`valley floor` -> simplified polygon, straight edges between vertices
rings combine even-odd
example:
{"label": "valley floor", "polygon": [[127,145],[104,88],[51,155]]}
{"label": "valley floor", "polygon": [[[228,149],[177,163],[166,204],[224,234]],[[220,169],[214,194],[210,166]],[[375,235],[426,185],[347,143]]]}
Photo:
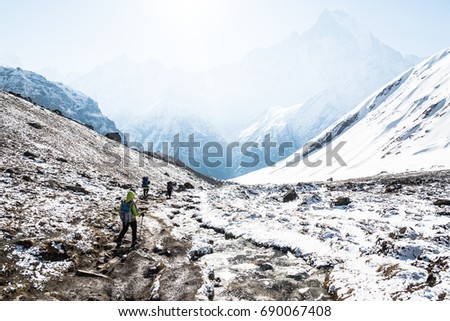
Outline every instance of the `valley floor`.
{"label": "valley floor", "polygon": [[[297,185],[275,185],[247,186],[231,184],[215,188],[192,189],[175,193],[173,199],[167,200],[153,191],[147,200],[138,202],[145,214],[139,249],[128,253],[126,245],[117,251],[112,242],[118,231],[118,219],[112,209],[100,219],[69,214],[68,210],[83,198],[77,194],[51,202],[56,210],[51,222],[38,214],[43,201],[26,193],[10,193],[1,206],[6,210],[0,225],[2,248],[0,282],[2,300],[305,300],[448,300],[450,296],[450,210],[448,197],[450,190],[450,171],[376,176],[364,179],[322,183],[301,183]],[[4,172],[1,183],[3,196],[15,174]],[[291,202],[283,202],[283,195],[290,192],[295,197]],[[79,222],[86,219],[91,221],[87,226]],[[21,192],[16,185],[15,192]]]}

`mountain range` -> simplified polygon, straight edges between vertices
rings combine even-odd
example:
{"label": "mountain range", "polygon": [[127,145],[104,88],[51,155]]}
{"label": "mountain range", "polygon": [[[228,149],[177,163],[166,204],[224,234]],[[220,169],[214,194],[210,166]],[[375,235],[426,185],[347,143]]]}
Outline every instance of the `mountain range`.
{"label": "mountain range", "polygon": [[450,49],[446,49],[427,59],[407,71],[374,93],[355,108],[313,139],[311,144],[297,151],[294,155],[272,167],[262,169],[239,178],[239,182],[253,183],[260,182],[292,182],[308,180],[342,179],[389,173],[443,169],[449,168],[450,146],[450,131],[448,125],[450,121]]}
{"label": "mountain range", "polygon": [[[292,143],[291,147],[285,149],[281,155],[276,148],[271,151],[270,158],[275,162],[287,157],[355,106],[372,92],[417,63],[419,58],[402,55],[373,36],[368,28],[343,12],[325,10],[314,25],[301,35],[295,32],[281,42],[267,48],[254,49],[240,61],[227,64],[202,73],[191,73],[178,68],[167,69],[161,63],[154,61],[136,63],[123,56],[113,61],[95,68],[88,73],[74,74],[63,77],[51,69],[41,70],[53,79],[69,84],[98,101],[104,113],[113,119],[122,132],[127,133],[144,147],[151,141],[154,146],[161,146],[162,142],[171,142],[175,133],[193,134],[201,139],[201,143],[216,142],[223,145],[227,142],[237,141],[242,145],[247,142],[256,142],[260,147],[249,149],[263,159],[264,151],[260,148],[263,138],[270,134],[271,140],[279,144]],[[266,166],[264,161],[250,167],[239,166],[248,158],[238,148],[232,152],[232,167],[209,168],[203,165],[199,169],[202,173],[223,179],[232,178]],[[194,157],[203,158],[202,152]]]}
{"label": "mountain range", "polygon": [[[98,67],[88,73],[67,79],[69,84],[95,98],[123,131],[142,132],[138,137],[145,138],[150,137],[160,139],[153,144],[172,139],[161,135],[158,127],[150,136],[148,126],[142,127],[143,118],[134,115],[146,115],[148,123],[170,123],[177,116],[177,123],[189,123],[189,130],[196,134],[203,135],[204,124],[200,119],[208,119],[210,140],[220,137],[229,142],[237,140],[242,143],[250,141],[261,143],[260,138],[270,133],[275,143],[294,142],[294,146],[283,155],[272,155],[275,161],[287,156],[354,107],[372,92],[418,62],[417,57],[405,57],[373,36],[368,28],[343,12],[325,10],[312,28],[300,35],[295,32],[279,43],[267,48],[255,49],[240,61],[224,65],[202,73],[190,73],[178,68],[168,69],[158,62],[136,63],[124,57]],[[238,166],[246,157],[238,150],[233,156],[233,165],[224,176],[211,170],[212,175],[222,178],[234,177],[262,167],[263,163],[255,167],[243,168]],[[184,118],[185,113],[169,114],[165,113],[153,114],[146,112],[161,101],[176,101],[179,106],[167,106],[166,110],[182,108],[199,119],[198,124],[192,117]],[[287,126],[273,126],[271,114],[264,114],[266,109],[284,122]],[[319,117],[309,117],[312,112]],[[164,130],[172,135],[173,130]]]}

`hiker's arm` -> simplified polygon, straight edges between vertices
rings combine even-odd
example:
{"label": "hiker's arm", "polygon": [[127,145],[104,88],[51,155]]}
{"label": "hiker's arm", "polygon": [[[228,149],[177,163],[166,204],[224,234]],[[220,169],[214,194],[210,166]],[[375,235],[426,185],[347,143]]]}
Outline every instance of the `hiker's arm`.
{"label": "hiker's arm", "polygon": [[141,216],[141,213],[140,213],[138,208],[136,204],[133,202],[131,209],[132,209],[132,212],[135,217],[137,216]]}

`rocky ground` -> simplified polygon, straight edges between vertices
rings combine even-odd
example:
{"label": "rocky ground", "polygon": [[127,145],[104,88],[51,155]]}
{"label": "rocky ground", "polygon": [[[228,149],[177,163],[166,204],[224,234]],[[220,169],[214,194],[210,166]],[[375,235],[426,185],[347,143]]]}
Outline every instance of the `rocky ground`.
{"label": "rocky ground", "polygon": [[384,172],[374,177],[332,182],[301,183],[294,185],[226,186],[219,192],[215,191],[207,192],[209,204],[197,217],[203,225],[221,232],[227,237],[247,240],[259,246],[274,248],[291,253],[305,260],[310,267],[329,271],[323,284],[334,300],[448,300],[450,296],[450,232],[450,171],[436,171],[390,175]]}
{"label": "rocky ground", "polygon": [[[229,183],[218,185],[174,164],[161,165],[159,160],[124,147],[76,123],[10,95],[0,93],[2,138],[0,142],[2,155],[0,167],[0,300],[353,300],[405,300],[410,299],[447,300],[450,296],[449,248],[450,210],[449,199],[450,175],[448,171],[395,175],[381,174],[375,177],[335,182],[300,183],[296,185],[269,185],[247,186]],[[145,218],[138,221],[140,240],[137,250],[129,251],[130,231],[121,249],[116,249],[113,241],[120,229],[118,205],[131,187],[139,192],[140,179],[146,174],[151,180],[149,198],[136,201]],[[164,188],[168,179],[178,183],[172,199],[166,199]]]}

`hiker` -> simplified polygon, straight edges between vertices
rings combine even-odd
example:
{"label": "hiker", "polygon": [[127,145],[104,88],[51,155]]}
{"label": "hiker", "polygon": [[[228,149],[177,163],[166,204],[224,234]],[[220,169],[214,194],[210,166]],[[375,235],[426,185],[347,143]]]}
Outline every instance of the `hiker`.
{"label": "hiker", "polygon": [[143,177],[142,183],[143,193],[143,197],[144,199],[147,198],[149,190],[149,182],[148,177]]}
{"label": "hiker", "polygon": [[171,198],[171,197],[173,189],[173,184],[170,180],[168,183],[167,181],[167,195],[170,200]]}
{"label": "hiker", "polygon": [[144,216],[144,214],[140,213],[134,201],[136,194],[132,191],[128,191],[125,201],[122,201],[121,206],[120,213],[122,221],[123,226],[121,232],[116,240],[117,248],[120,246],[125,235],[128,230],[129,226],[131,226],[132,232],[132,243],[131,247],[134,247],[137,243],[137,225],[136,216]]}

